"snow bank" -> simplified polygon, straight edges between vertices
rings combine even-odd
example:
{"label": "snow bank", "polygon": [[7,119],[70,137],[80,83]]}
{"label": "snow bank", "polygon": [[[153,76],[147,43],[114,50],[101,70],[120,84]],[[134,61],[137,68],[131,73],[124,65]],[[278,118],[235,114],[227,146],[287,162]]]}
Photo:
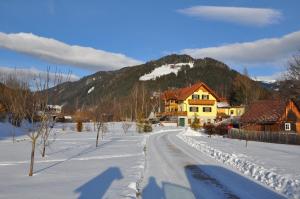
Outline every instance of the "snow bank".
{"label": "snow bank", "polygon": [[190,129],[182,132],[177,135],[177,136],[186,143],[199,151],[216,160],[237,169],[242,173],[253,178],[258,181],[283,194],[289,198],[293,198],[298,199],[300,198],[300,180],[291,178],[277,174],[271,170],[265,168],[250,161],[243,159],[239,158],[236,154],[232,153],[227,153],[209,146],[205,143],[196,140],[188,136]]}
{"label": "snow bank", "polygon": [[186,127],[188,128],[184,131],[183,130],[183,135],[186,136],[201,136],[199,137],[203,136],[207,136],[200,131],[196,131],[190,128],[191,127]]}
{"label": "snow bank", "polygon": [[178,71],[182,69],[180,68],[183,66],[189,65],[191,69],[192,67],[193,69],[194,63],[192,62],[188,63],[184,63],[170,64],[163,65],[159,67],[154,69],[151,73],[147,74],[144,75],[139,78],[140,81],[154,80],[158,77],[170,74],[171,73],[173,73],[177,75]]}

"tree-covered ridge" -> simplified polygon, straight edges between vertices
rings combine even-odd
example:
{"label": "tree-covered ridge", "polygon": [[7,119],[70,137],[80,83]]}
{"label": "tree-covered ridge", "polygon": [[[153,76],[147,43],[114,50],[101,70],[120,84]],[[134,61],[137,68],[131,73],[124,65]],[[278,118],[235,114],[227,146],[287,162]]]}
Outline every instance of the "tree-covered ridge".
{"label": "tree-covered ridge", "polygon": [[[114,71],[101,71],[83,78],[78,81],[65,83],[51,89],[52,93],[58,93],[58,98],[52,103],[60,104],[64,104],[68,107],[77,108],[87,107],[93,105],[98,101],[104,99],[117,101],[130,101],[130,97],[133,91],[137,86],[142,85],[149,98],[153,91],[163,91],[168,89],[185,87],[200,81],[205,83],[214,90],[221,97],[230,99],[232,103],[236,104],[249,103],[244,99],[252,90],[259,90],[254,98],[261,98],[265,96],[266,90],[254,81],[247,77],[240,74],[236,71],[229,68],[226,64],[211,58],[195,59],[187,55],[169,55],[156,60],[147,62],[147,63],[131,67],[127,67]],[[154,80],[140,81],[139,78],[144,75],[165,64],[188,63],[193,62],[195,67],[183,66],[177,75],[172,73],[159,77]],[[90,93],[87,92],[94,86],[94,90]]]}

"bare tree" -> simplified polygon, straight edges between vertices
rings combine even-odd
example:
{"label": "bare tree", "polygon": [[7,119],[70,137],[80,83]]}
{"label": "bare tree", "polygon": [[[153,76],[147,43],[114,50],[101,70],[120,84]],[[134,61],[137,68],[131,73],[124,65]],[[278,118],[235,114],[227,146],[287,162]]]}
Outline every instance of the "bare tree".
{"label": "bare tree", "polygon": [[[43,131],[42,135],[40,136],[41,140],[40,142],[42,146],[42,157],[45,157],[46,149],[46,147],[50,145],[51,142],[49,140],[50,136],[53,132],[53,128],[55,124],[55,121],[52,114],[53,114],[53,110],[49,106],[48,107],[50,98],[49,93],[49,89],[58,85],[63,81],[62,76],[62,74],[55,71],[51,78],[50,75],[50,67],[48,67],[47,70],[46,76],[44,77],[39,76],[37,81],[36,82],[36,89],[39,93],[42,106],[41,105],[40,112],[44,115],[41,118],[40,122],[42,123]],[[55,98],[57,97],[54,93],[51,98]],[[69,80],[69,74],[66,78],[66,81]]]}
{"label": "bare tree", "polygon": [[50,85],[54,86],[61,81],[60,76],[55,75],[50,78],[50,68],[47,68],[47,75],[42,77],[41,75],[35,78],[35,90],[30,93],[30,98],[26,99],[26,106],[25,111],[27,119],[31,122],[27,129],[28,133],[27,134],[30,139],[32,147],[31,148],[31,156],[29,172],[29,176],[33,176],[33,171],[35,155],[35,150],[38,138],[42,137],[41,138],[42,148],[42,155],[44,158],[46,148],[49,144],[49,138],[52,128],[54,124],[48,110],[49,96],[49,91],[48,89],[52,86]]}
{"label": "bare tree", "polygon": [[300,52],[299,54],[292,57],[294,58],[290,61],[289,61],[287,69],[287,79],[290,80],[300,81]]}
{"label": "bare tree", "polygon": [[104,104],[103,102],[99,102],[96,106],[93,112],[94,116],[94,121],[96,125],[97,136],[96,137],[96,147],[98,147],[100,133],[101,131],[101,134],[102,140],[104,135],[108,130],[108,128],[105,122],[106,120],[105,115],[106,117],[104,110]]}
{"label": "bare tree", "polygon": [[132,126],[133,125],[129,122],[125,121],[122,123],[122,127],[124,134],[127,134],[128,131]]}
{"label": "bare tree", "polygon": [[280,83],[279,86],[280,95],[285,97],[287,98],[291,98],[296,99],[300,97],[300,53],[298,53],[298,55],[293,56],[293,58],[288,62],[287,69],[287,73],[285,77],[285,80],[278,82]]}
{"label": "bare tree", "polygon": [[25,116],[25,114],[24,110],[26,106],[26,100],[25,100],[27,96],[30,92],[29,89],[29,84],[24,81],[19,80],[15,74],[12,74],[6,78],[5,83],[6,88],[4,88],[1,102],[2,101],[7,110],[9,114],[9,120],[12,125],[12,131],[11,131],[13,142],[15,141],[15,133],[16,127],[18,127],[21,125],[22,121]]}
{"label": "bare tree", "polygon": [[33,170],[35,155],[35,150],[38,138],[42,135],[44,127],[43,122],[39,122],[39,120],[43,120],[44,118],[42,111],[40,111],[42,102],[38,92],[32,92],[30,97],[30,101],[28,98],[27,101],[28,101],[27,106],[25,110],[27,119],[29,120],[30,124],[27,125],[27,134],[30,139],[31,145],[32,145],[31,150],[29,174],[29,176],[33,176]]}

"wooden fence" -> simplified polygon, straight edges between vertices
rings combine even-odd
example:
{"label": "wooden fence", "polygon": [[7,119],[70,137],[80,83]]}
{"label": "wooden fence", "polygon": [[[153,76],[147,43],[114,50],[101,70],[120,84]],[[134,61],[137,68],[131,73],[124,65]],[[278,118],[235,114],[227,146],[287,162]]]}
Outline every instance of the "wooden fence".
{"label": "wooden fence", "polygon": [[228,137],[231,138],[236,139],[258,141],[263,142],[274,143],[289,144],[300,145],[300,134],[287,132],[278,132],[258,131],[251,131],[240,129],[233,128],[228,131]]}

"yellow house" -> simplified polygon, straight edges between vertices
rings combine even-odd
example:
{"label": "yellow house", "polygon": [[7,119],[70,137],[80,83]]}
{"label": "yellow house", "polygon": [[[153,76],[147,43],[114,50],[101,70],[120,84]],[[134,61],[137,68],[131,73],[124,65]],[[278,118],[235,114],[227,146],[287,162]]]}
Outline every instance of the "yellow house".
{"label": "yellow house", "polygon": [[165,110],[164,115],[175,117],[175,118],[180,126],[185,126],[191,124],[195,118],[199,119],[201,125],[208,123],[214,123],[216,119],[217,113],[217,103],[219,100],[219,98],[213,90],[209,88],[206,84],[201,82],[193,85],[189,87],[173,90],[169,90],[164,92],[162,96],[165,104]]}
{"label": "yellow house", "polygon": [[238,106],[230,106],[228,102],[225,100],[221,100],[221,101],[217,103],[218,115],[222,117],[238,117],[242,116],[245,112],[245,106],[242,105]]}

